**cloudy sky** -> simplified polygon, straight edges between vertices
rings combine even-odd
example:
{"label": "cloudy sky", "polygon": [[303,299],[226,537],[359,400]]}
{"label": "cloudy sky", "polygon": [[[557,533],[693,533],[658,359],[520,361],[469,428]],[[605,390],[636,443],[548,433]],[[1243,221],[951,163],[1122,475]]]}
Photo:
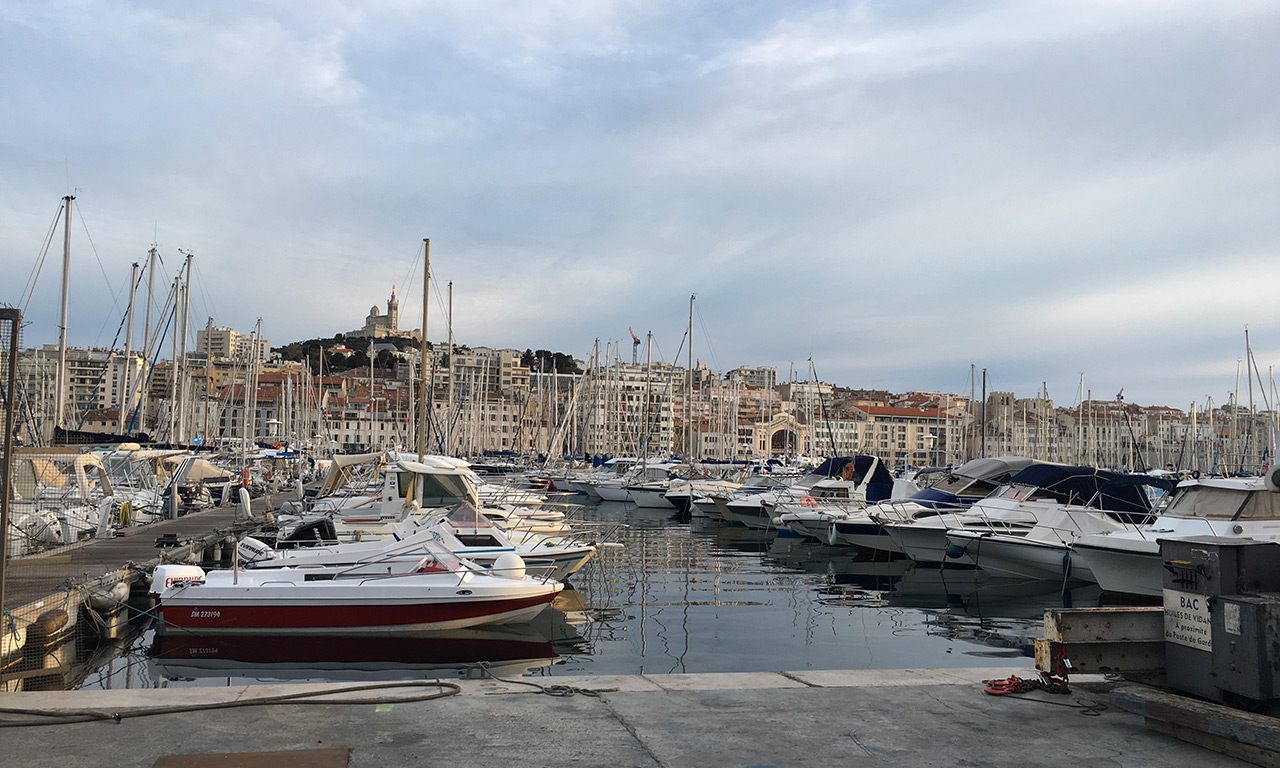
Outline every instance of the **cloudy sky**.
{"label": "cloudy sky", "polygon": [[654,333],[655,358],[682,362],[690,294],[696,294],[693,353],[714,368],[772,365],[846,386],[969,391],[971,365],[988,371],[990,387],[1030,396],[1042,387],[1062,406],[1078,401],[1080,376],[1095,396],[1182,407],[1231,396],[1248,329],[1265,386],[1280,352],[1280,5],[1270,2],[804,2],[622,0],[140,3],[0,0],[0,303],[27,307],[26,345],[57,341],[61,237],[58,229],[33,291],[28,288],[63,195],[73,193],[70,343],[109,345],[123,316],[130,265],[156,243],[164,262],[156,278],[168,286],[185,250],[196,254],[191,318],[250,331],[259,316],[273,344],[352,330],[399,285],[404,328],[420,325],[422,238],[431,237],[430,338],[444,338],[443,286],[454,282],[454,331],[462,344],[561,350],[586,359],[597,338],[631,356],[628,329]]}

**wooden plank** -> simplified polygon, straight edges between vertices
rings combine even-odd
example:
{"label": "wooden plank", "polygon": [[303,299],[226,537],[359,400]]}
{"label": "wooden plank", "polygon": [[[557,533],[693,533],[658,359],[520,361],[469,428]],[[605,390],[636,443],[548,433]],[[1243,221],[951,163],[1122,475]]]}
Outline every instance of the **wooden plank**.
{"label": "wooden plank", "polygon": [[56,675],[65,676],[71,671],[71,667],[67,665],[52,667],[43,667],[32,669],[17,671],[9,671],[0,673],[0,680],[7,681],[40,677],[51,675]]}
{"label": "wooden plank", "polygon": [[1092,642],[1060,643],[1037,637],[1035,641],[1036,668],[1050,674],[1060,674],[1058,662],[1064,658],[1070,662],[1069,673],[1152,672],[1165,669],[1165,642]]}
{"label": "wooden plank", "polygon": [[1280,754],[1280,719],[1151,688],[1136,686],[1123,686],[1111,692],[1112,701],[1118,708],[1167,724],[1178,729],[1208,734]]}
{"label": "wooden plank", "polygon": [[1137,607],[1114,607],[1075,609],[1046,609],[1044,616],[1045,640],[1062,643],[1135,641],[1164,643],[1164,612],[1162,606],[1141,606]]}
{"label": "wooden plank", "polygon": [[1148,729],[1249,763],[1270,768],[1280,768],[1280,754],[1254,745],[1246,744],[1216,735],[1188,729],[1166,722],[1150,718],[1144,718]]}

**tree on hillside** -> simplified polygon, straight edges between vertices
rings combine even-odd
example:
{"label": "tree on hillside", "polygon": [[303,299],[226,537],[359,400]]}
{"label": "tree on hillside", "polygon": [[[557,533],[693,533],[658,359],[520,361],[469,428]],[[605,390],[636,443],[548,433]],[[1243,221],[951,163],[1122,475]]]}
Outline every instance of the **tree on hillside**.
{"label": "tree on hillside", "polygon": [[527,348],[521,357],[521,365],[527,367],[532,372],[543,373],[582,374],[581,370],[572,356],[557,352],[553,352],[546,350],[533,351]]}

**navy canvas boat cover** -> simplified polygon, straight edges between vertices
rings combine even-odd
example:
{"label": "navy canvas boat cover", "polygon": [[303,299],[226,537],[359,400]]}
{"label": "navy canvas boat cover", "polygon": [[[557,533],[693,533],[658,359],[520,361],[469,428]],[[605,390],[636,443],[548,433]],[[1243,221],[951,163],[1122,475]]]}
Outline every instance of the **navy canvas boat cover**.
{"label": "navy canvas boat cover", "polygon": [[1157,497],[1172,490],[1171,481],[1146,475],[1118,473],[1086,466],[1068,466],[1048,464],[1036,464],[1025,469],[1010,478],[1010,484],[1035,486],[1062,503],[1087,506],[1106,511],[1146,514],[1152,511],[1152,495],[1147,489],[1152,489]]}

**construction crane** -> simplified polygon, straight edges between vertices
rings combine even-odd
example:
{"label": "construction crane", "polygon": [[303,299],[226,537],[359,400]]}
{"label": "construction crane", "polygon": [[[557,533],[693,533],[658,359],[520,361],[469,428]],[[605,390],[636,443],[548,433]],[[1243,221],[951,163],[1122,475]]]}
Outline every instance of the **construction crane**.
{"label": "construction crane", "polygon": [[632,349],[632,364],[634,365],[638,364],[638,348],[641,342],[635,334],[633,330],[629,326],[628,330],[633,340]]}

